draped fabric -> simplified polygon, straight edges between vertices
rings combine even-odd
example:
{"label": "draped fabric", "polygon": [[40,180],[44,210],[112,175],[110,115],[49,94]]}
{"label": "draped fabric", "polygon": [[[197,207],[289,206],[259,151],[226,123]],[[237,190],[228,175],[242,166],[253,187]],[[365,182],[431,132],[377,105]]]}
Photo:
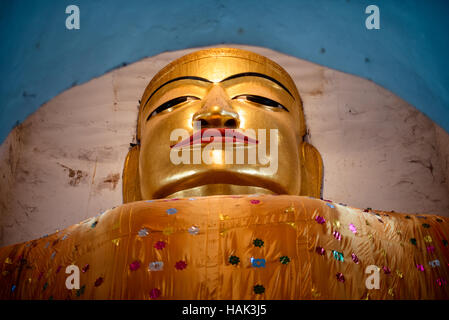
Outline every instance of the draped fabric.
{"label": "draped fabric", "polygon": [[[449,218],[432,215],[411,215],[367,209],[362,210],[331,202],[307,197],[280,195],[247,195],[243,196],[217,196],[182,199],[167,199],[133,202],[114,208],[66,229],[39,239],[0,248],[0,299],[302,299],[448,299]],[[72,275],[65,271],[70,264],[79,267],[79,289],[66,288],[66,278]],[[375,275],[379,276],[379,289],[372,287]]]}

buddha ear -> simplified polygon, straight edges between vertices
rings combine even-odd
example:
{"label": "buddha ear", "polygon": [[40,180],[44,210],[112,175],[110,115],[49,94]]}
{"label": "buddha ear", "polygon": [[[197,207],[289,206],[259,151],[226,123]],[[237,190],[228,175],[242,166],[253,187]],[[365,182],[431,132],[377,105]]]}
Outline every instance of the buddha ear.
{"label": "buddha ear", "polygon": [[140,188],[139,163],[140,145],[134,145],[129,151],[126,158],[123,171],[122,180],[122,187],[123,203],[127,203],[142,200]]}
{"label": "buddha ear", "polygon": [[300,147],[301,179],[301,189],[300,196],[308,196],[317,198],[321,198],[322,185],[323,171],[323,165],[321,156],[317,149],[307,142],[303,142]]}

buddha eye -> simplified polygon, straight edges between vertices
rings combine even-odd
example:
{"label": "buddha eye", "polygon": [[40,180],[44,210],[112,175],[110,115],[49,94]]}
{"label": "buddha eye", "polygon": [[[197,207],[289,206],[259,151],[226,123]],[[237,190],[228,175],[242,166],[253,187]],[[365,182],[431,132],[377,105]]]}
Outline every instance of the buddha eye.
{"label": "buddha eye", "polygon": [[289,112],[289,110],[281,104],[275,101],[268,98],[256,95],[247,95],[243,94],[245,95],[240,95],[233,98],[234,99],[244,99],[254,103],[274,108],[280,108],[288,112]]}
{"label": "buddha eye", "polygon": [[173,107],[179,104],[186,102],[187,101],[198,100],[200,99],[194,96],[182,96],[170,100],[164,103],[158,107],[148,116],[147,121],[152,117],[165,110]]}

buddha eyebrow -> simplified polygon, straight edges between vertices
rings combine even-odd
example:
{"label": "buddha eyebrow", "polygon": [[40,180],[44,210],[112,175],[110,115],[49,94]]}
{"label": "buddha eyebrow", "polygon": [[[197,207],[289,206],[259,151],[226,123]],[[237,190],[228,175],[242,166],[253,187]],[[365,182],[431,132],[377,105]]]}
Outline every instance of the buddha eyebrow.
{"label": "buddha eyebrow", "polygon": [[213,82],[209,80],[201,77],[193,76],[183,76],[181,77],[175,78],[168,81],[161,85],[156,89],[153,92],[149,97],[145,103],[142,109],[142,111],[144,110],[147,104],[154,94],[163,87],[171,83],[176,81],[188,79],[193,80],[197,80],[209,83],[211,83]]}
{"label": "buddha eyebrow", "polygon": [[275,83],[285,90],[291,97],[295,100],[293,96],[289,90],[281,83],[277,80],[267,75],[259,73],[251,72],[247,72],[245,73],[241,73],[230,76],[220,81],[221,82],[242,77],[251,76],[256,77],[260,77],[271,81]]}

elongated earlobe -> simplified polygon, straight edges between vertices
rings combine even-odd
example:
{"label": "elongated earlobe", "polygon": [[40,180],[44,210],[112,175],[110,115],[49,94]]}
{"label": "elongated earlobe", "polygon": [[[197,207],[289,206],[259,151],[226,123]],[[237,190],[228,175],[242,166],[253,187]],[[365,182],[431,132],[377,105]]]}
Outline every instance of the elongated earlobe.
{"label": "elongated earlobe", "polygon": [[301,167],[301,189],[300,196],[309,196],[317,198],[321,197],[322,186],[323,170],[323,165],[321,156],[317,149],[307,142],[303,142],[300,147]]}
{"label": "elongated earlobe", "polygon": [[122,187],[123,203],[127,203],[142,200],[140,189],[139,165],[140,145],[134,145],[129,151],[126,158],[123,171],[122,180]]}

